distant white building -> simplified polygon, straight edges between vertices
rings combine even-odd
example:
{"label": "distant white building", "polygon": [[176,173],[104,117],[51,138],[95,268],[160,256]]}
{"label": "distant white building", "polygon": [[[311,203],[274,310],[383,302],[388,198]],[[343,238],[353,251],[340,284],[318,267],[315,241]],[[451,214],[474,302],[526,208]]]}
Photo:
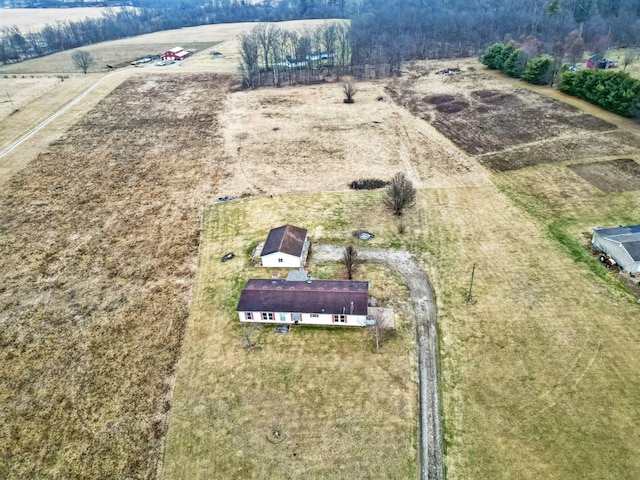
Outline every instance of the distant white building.
{"label": "distant white building", "polygon": [[308,253],[309,245],[307,230],[290,225],[286,225],[272,229],[269,233],[260,255],[263,267],[276,268],[297,268],[304,267]]}
{"label": "distant white building", "polygon": [[634,275],[640,273],[640,224],[633,226],[612,228],[597,228],[593,230],[594,234],[592,240],[592,244],[599,250],[611,256],[620,267]]}

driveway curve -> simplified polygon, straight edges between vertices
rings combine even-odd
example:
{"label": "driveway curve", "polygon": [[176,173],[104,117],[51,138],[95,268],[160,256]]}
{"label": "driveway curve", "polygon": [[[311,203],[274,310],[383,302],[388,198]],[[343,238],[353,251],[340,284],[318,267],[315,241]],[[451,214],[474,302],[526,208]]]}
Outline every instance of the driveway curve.
{"label": "driveway curve", "polygon": [[[437,331],[436,315],[431,287],[428,277],[413,255],[405,252],[386,249],[379,250],[359,250],[359,256],[363,261],[385,265],[398,271],[402,276],[409,290],[414,312],[416,330],[420,397],[420,424],[419,435],[420,479],[425,480],[443,480],[442,434],[440,421],[439,402]],[[319,244],[313,246],[312,255],[315,260],[326,261],[339,261],[344,249],[333,245]]]}

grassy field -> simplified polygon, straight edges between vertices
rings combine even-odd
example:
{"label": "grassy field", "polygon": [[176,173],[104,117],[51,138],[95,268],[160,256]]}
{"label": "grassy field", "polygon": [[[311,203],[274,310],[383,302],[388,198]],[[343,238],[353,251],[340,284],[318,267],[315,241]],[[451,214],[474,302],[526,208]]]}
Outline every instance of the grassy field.
{"label": "grassy field", "polygon": [[[638,126],[571,98],[572,109],[539,95],[545,89],[523,87],[470,61],[417,63],[399,80],[362,83],[354,105],[343,105],[339,84],[230,93],[227,79],[213,75],[214,63],[194,61],[189,68],[133,76],[109,95],[120,79],[95,97],[109,96],[87,114],[84,106],[63,122],[64,136],[23,146],[15,155],[40,155],[20,171],[10,170],[0,192],[0,312],[1,370],[0,476],[8,478],[77,477],[150,477],[157,471],[168,425],[163,478],[407,478],[415,473],[415,362],[411,329],[405,323],[382,353],[374,353],[362,330],[297,329],[281,338],[267,328],[251,332],[262,348],[247,350],[233,311],[243,281],[259,272],[246,261],[250,249],[274,226],[288,221],[308,227],[314,239],[346,245],[354,229],[367,228],[378,235],[369,245],[411,250],[428,270],[436,292],[441,341],[442,393],[448,478],[538,478],[612,479],[640,477],[639,397],[640,335],[636,287],[602,267],[588,250],[589,227],[640,222]],[[418,202],[406,218],[407,232],[398,236],[395,220],[379,206],[380,192],[346,193],[348,181],[369,175],[385,179],[403,170],[420,190]],[[394,273],[372,266],[361,273],[374,283],[374,295],[402,310],[407,293]],[[259,197],[207,208],[201,236],[198,278],[195,263],[202,206],[221,194]],[[171,32],[154,44],[203,40],[204,27]],[[21,118],[26,128],[48,95],[40,95],[2,123]],[[334,265],[312,263],[312,273],[321,279],[340,274]],[[464,302],[472,264],[477,264],[474,302]],[[227,38],[234,26],[219,26],[211,42]],[[283,441],[273,444],[266,439],[274,427],[285,432]],[[461,67],[461,73],[449,76],[434,73],[448,67]],[[218,258],[233,250],[239,257],[223,265]],[[607,137],[607,150],[591,147],[598,137]],[[553,129],[530,116],[549,114]],[[608,168],[618,171],[619,182],[605,181]],[[126,40],[143,46],[154,43],[147,38]],[[525,132],[526,144],[512,132]],[[185,73],[192,67],[208,74]]]}
{"label": "grassy field", "polygon": [[[199,269],[187,336],[179,366],[163,468],[164,478],[256,478],[412,478],[416,475],[417,401],[414,327],[401,321],[392,339],[376,352],[371,338],[364,329],[337,329],[317,327],[293,327],[290,335],[275,335],[273,326],[247,331],[258,347],[248,349],[235,309],[241,287],[249,277],[266,278],[276,271],[253,267],[248,258],[251,249],[275,225],[290,223],[307,227],[314,240],[345,245],[354,241],[352,230],[363,222],[380,225],[378,246],[392,241],[394,225],[390,214],[382,211],[379,192],[265,197],[216,205],[206,211],[201,241]],[[394,305],[401,318],[408,292],[396,274],[381,267],[366,266],[357,277],[372,282],[371,294],[383,305]],[[312,252],[309,270],[314,278],[342,278],[337,265],[315,264]],[[240,255],[223,265],[219,260],[229,250]],[[277,428],[283,436],[277,443],[270,433]],[[379,219],[388,218],[385,232]]]}
{"label": "grassy field", "polygon": [[152,476],[156,468],[163,438],[176,364],[182,342],[195,271],[200,206],[217,183],[222,166],[209,154],[220,147],[217,96],[226,94],[229,79],[213,76],[176,75],[133,79],[121,86],[29,165],[6,182],[0,192],[0,249],[3,258],[0,278],[1,370],[0,478],[136,478]]}
{"label": "grassy field", "polygon": [[[572,135],[526,144],[514,150],[513,161],[490,176],[495,187],[426,190],[423,205],[427,211],[427,264],[431,264],[439,301],[447,469],[450,478],[634,478],[640,471],[637,448],[640,432],[633,425],[639,406],[637,395],[640,385],[633,379],[640,360],[637,291],[633,295],[623,281],[628,277],[607,271],[589,252],[590,226],[636,223],[640,220],[640,183],[634,182],[636,170],[625,163],[625,175],[608,177],[613,191],[602,191],[567,166],[586,164],[585,171],[594,172],[591,163],[611,162],[617,149],[595,151],[580,146],[589,131],[574,131]],[[500,91],[502,97],[516,95],[520,104],[530,97],[515,87],[473,67],[455,78],[433,75],[443,64],[436,64],[408,82],[398,98],[420,118],[433,103],[420,101],[426,93],[467,97],[475,92]],[[426,112],[435,126],[458,125],[455,141],[464,145],[484,145],[492,138],[497,138],[496,122],[484,131],[473,112],[442,109]],[[637,128],[623,122],[624,130],[616,130],[637,166]],[[469,305],[463,301],[473,263],[477,264],[474,302]],[[525,130],[531,121],[526,115],[502,125],[503,129]],[[544,144],[558,146],[533,161],[528,157],[530,147],[544,151]],[[594,124],[594,120],[575,113],[570,125]],[[493,147],[496,156],[511,151],[507,145]],[[467,109],[483,107],[468,101]],[[547,100],[535,98],[537,105]]]}
{"label": "grassy field", "polygon": [[[109,10],[103,7],[80,7],[77,8],[3,8],[0,18],[0,28],[16,26],[20,28],[23,33],[40,30],[48,24],[53,24],[57,21],[79,21],[88,18],[96,18],[101,16]],[[114,8],[117,12],[118,7]]]}

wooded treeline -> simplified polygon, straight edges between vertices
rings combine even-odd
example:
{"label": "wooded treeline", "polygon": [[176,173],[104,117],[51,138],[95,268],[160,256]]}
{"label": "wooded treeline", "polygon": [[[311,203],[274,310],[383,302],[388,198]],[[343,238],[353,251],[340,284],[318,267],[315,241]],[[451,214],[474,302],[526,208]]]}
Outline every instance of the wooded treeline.
{"label": "wooded treeline", "polygon": [[[390,72],[396,71],[403,60],[480,55],[491,43],[535,37],[540,43],[543,51],[549,52],[572,31],[578,31],[588,50],[594,50],[602,45],[634,46],[640,43],[640,0],[268,0],[255,4],[242,0],[130,0],[131,8],[120,11],[111,10],[104,17],[76,22],[60,22],[46,27],[44,31],[24,33],[16,27],[6,27],[0,34],[0,62],[5,63],[47,54],[92,43],[162,30],[205,24],[248,21],[267,22],[311,18],[348,18],[352,21],[349,34],[351,66],[387,66]],[[22,0],[21,5],[28,4],[34,0]]]}

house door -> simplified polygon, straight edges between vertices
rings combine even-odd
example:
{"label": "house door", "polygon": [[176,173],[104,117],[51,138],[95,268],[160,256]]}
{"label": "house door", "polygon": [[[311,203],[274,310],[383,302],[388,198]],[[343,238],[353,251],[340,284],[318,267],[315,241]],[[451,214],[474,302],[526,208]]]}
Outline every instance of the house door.
{"label": "house door", "polygon": [[286,321],[286,314],[284,313],[280,313],[280,321],[282,321],[282,322]]}

